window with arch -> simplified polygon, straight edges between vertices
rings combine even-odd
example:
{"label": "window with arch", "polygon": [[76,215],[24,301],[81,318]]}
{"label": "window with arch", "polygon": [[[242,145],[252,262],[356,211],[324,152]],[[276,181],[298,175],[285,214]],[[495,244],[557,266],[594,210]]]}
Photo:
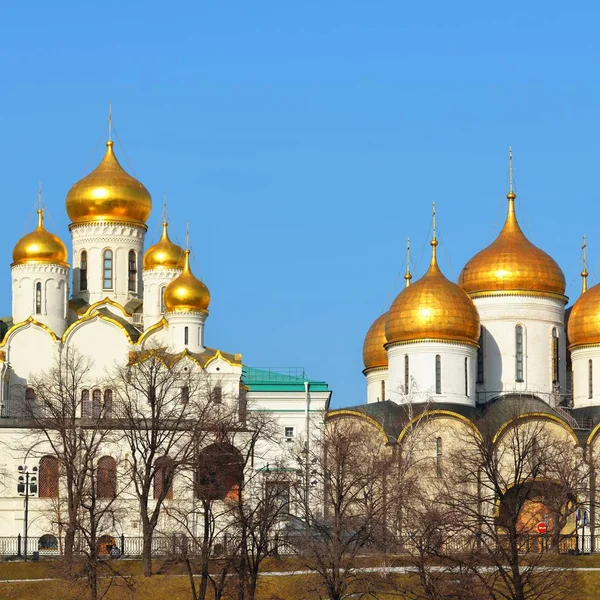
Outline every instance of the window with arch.
{"label": "window with arch", "polygon": [[25,391],[25,402],[24,411],[27,416],[32,416],[35,408],[35,403],[36,397],[34,389],[28,386]]}
{"label": "window with arch", "polygon": [[185,326],[184,329],[184,345],[186,345],[186,347],[189,343],[189,327]]}
{"label": "window with arch", "polygon": [[81,292],[87,290],[87,250],[82,250],[80,254],[80,260],[79,283],[79,288]]}
{"label": "window with arch", "polygon": [[161,313],[165,313],[166,309],[165,300],[165,296],[166,286],[162,286],[160,289],[160,311]]}
{"label": "window with arch", "polygon": [[404,393],[407,394],[409,393],[409,356],[405,354],[404,359]]}
{"label": "window with arch", "polygon": [[441,479],[442,475],[442,450],[443,452],[442,443],[442,438],[437,436],[436,443],[436,476]]}
{"label": "window with arch", "polygon": [[39,538],[38,543],[38,551],[43,552],[54,552],[58,551],[58,540],[54,535],[50,534],[44,534]]}
{"label": "window with arch", "polygon": [[96,419],[100,417],[102,408],[102,393],[100,389],[95,389],[92,393],[92,417]]}
{"label": "window with arch", "polygon": [[442,377],[441,368],[441,355],[436,355],[435,360],[435,380],[436,394],[442,394],[442,390],[441,375]]}
{"label": "window with arch", "polygon": [[58,498],[59,494],[59,466],[58,459],[53,456],[43,456],[39,463],[39,470],[38,474],[39,482],[38,494],[40,498]]}
{"label": "window with arch", "polygon": [[593,361],[590,359],[588,362],[588,398],[591,399],[593,398]]}
{"label": "window with arch", "polygon": [[136,292],[137,276],[137,267],[136,254],[134,250],[130,250],[128,256],[128,287],[129,291]]}
{"label": "window with arch", "polygon": [[469,358],[465,357],[464,362],[464,378],[465,390],[465,394],[468,398],[469,395],[468,376],[468,359]]}
{"label": "window with arch", "polygon": [[559,341],[558,332],[556,326],[552,330],[552,379],[554,384],[559,384]]}
{"label": "window with arch", "polygon": [[97,476],[97,497],[101,499],[112,499],[116,498],[117,492],[117,473],[116,462],[114,458],[109,456],[105,456],[98,459]]}
{"label": "window with arch", "polygon": [[163,497],[167,499],[173,499],[174,460],[169,457],[160,457],[155,462],[155,466],[153,486],[153,496],[155,500]]}
{"label": "window with arch", "polygon": [[113,252],[108,249],[103,252],[103,289],[108,290],[113,289]]}
{"label": "window with arch", "polygon": [[190,389],[188,385],[181,387],[181,400],[182,404],[186,404],[189,402],[190,396]]}
{"label": "window with arch", "polygon": [[210,394],[210,398],[212,403],[217,404],[221,404],[222,402],[222,389],[221,385],[216,385],[211,389]]}
{"label": "window with arch", "polygon": [[35,314],[39,315],[42,314],[42,286],[41,282],[37,282],[35,288]]}
{"label": "window with arch", "polygon": [[89,389],[83,389],[81,393],[81,407],[82,417],[86,418],[90,418],[92,414],[92,408],[90,400],[90,393]]}
{"label": "window with arch", "polygon": [[113,400],[113,391],[110,389],[106,389],[104,392],[104,402],[102,414],[105,418],[112,418]]}
{"label": "window with arch", "polygon": [[381,401],[385,401],[385,380],[381,380]]}
{"label": "window with arch", "polygon": [[517,382],[524,382],[523,355],[523,328],[520,324],[515,327],[516,362],[515,363],[515,378]]}
{"label": "window with arch", "polygon": [[484,342],[485,332],[483,327],[481,327],[480,335],[479,340],[479,347],[477,351],[477,383],[484,384]]}

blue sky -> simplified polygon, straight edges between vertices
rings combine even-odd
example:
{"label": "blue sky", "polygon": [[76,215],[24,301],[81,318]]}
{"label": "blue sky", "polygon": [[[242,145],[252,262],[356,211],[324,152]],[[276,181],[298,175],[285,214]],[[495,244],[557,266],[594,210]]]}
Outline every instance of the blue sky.
{"label": "blue sky", "polygon": [[528,237],[557,260],[565,272],[570,298],[578,297],[581,234],[588,234],[590,283],[596,283],[600,261],[598,167],[600,160],[599,6],[592,2],[456,2],[110,2],[9,3],[0,17],[0,152],[3,225],[0,240],[0,314],[10,314],[10,264],[13,244],[33,226],[38,179],[42,179],[50,229],[69,242],[64,200],[69,187],[98,163],[102,154],[108,100],[112,100],[119,158],[152,192],[155,209],[149,223],[148,245],[158,238],[163,190],[167,190],[173,233],[182,243],[189,218],[196,270],[212,291],[211,313],[206,328],[206,344],[242,354],[252,366],[305,366],[310,377],[330,382],[336,406],[362,403],[366,399],[361,354],[364,332],[401,289],[405,239],[411,235],[416,277],[427,267],[431,201],[436,201],[441,242],[440,263],[446,275],[455,280],[467,260],[494,238],[503,222],[507,187],[507,147],[513,145],[519,220]]}

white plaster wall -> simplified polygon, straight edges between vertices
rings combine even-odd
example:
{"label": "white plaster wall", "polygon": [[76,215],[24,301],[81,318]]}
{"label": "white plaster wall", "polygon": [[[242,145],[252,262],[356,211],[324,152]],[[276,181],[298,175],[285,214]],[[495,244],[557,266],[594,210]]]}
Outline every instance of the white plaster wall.
{"label": "white plaster wall", "polygon": [[[559,393],[566,393],[566,349],[564,323],[564,301],[545,297],[507,296],[474,298],[474,302],[479,312],[484,336],[483,342],[484,364],[484,384],[478,384],[478,391],[483,392],[481,399],[491,399],[499,392],[514,391],[533,392],[551,404],[551,394],[555,391],[552,381],[552,329],[556,327],[559,337]],[[522,382],[516,381],[516,341],[515,328],[518,324],[522,326],[524,335],[524,374]]]}
{"label": "white plaster wall", "polygon": [[[176,352],[180,352],[187,349],[191,352],[202,352],[204,349],[204,323],[208,313],[197,312],[193,313],[192,312],[182,313],[168,312],[165,315],[169,325],[169,347]],[[185,344],[185,327],[188,327],[188,345]]]}
{"label": "white plaster wall", "polygon": [[144,327],[147,328],[160,321],[164,314],[161,310],[161,289],[164,288],[181,273],[181,269],[147,269],[143,271],[143,317]]}
{"label": "white plaster wall", "polygon": [[[67,326],[67,309],[69,268],[59,265],[27,263],[13,266],[11,270],[12,284],[12,316],[15,323],[21,322],[31,317],[47,326],[58,336],[62,336]],[[41,282],[41,311],[36,313],[36,284]]]}
{"label": "white plaster wall", "polygon": [[[73,298],[82,298],[92,304],[106,297],[124,305],[132,298],[138,298],[142,296],[142,265],[144,241],[146,227],[128,224],[110,223],[83,223],[70,225],[73,248]],[[103,252],[107,249],[113,250],[113,289],[103,289]],[[137,274],[136,291],[128,291],[128,275],[129,271],[128,256],[130,250],[134,250],[136,254]],[[87,251],[87,290],[81,292],[80,287],[79,270],[82,250]]]}
{"label": "white plaster wall", "polygon": [[[388,348],[390,399],[398,403],[417,402],[449,402],[461,404],[474,405],[476,401],[476,360],[477,350],[475,346],[465,344],[433,341],[399,344]],[[435,358],[437,354],[441,356],[441,394],[436,394],[436,371]],[[409,355],[409,391],[404,390],[405,378],[405,355]],[[465,392],[465,357],[467,361],[468,396]]]}
{"label": "white plaster wall", "polygon": [[[390,399],[388,379],[388,369],[380,368],[368,370],[366,374],[367,390],[367,402],[372,403]],[[384,383],[384,396],[382,399],[382,380]]]}
{"label": "white plaster wall", "polygon": [[[576,348],[571,351],[571,356],[573,376],[573,404],[575,408],[597,405],[600,405],[600,346],[591,346],[587,347]],[[589,360],[592,360],[592,398],[589,397]]]}

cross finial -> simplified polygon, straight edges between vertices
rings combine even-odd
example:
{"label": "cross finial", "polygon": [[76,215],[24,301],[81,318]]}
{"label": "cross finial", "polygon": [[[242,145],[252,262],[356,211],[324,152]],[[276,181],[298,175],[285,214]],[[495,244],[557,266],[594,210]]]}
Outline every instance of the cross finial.
{"label": "cross finial", "polygon": [[406,282],[405,286],[408,287],[410,286],[410,282],[412,278],[412,276],[410,272],[410,237],[407,238],[406,257],[406,272],[404,277]]}
{"label": "cross finial", "polygon": [[582,256],[583,268],[581,273],[582,279],[582,294],[587,291],[587,279],[588,275],[587,266],[587,246],[586,237],[587,236],[583,235],[582,242]]}
{"label": "cross finial", "polygon": [[514,193],[513,186],[513,162],[512,151],[512,147],[509,146],[509,191],[510,193]]}
{"label": "cross finial", "polygon": [[432,204],[432,222],[433,238],[432,238],[435,242],[437,239],[437,235],[436,214],[436,206],[434,201]]}
{"label": "cross finial", "polygon": [[43,203],[42,190],[42,184],[41,179],[38,183],[38,209],[43,209],[44,207]]}
{"label": "cross finial", "polygon": [[109,103],[108,124],[108,140],[111,141],[112,135],[112,103],[109,99]]}
{"label": "cross finial", "polygon": [[165,190],[164,194],[163,205],[163,223],[166,223],[167,221],[167,193]]}
{"label": "cross finial", "polygon": [[190,251],[190,241],[189,226],[189,222],[190,221],[186,222],[186,250]]}

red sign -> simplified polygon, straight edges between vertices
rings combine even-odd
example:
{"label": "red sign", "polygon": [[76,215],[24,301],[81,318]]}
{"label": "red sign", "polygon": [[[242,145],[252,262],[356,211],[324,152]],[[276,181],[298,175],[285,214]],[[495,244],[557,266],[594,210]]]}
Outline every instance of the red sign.
{"label": "red sign", "polygon": [[547,532],[547,526],[545,522],[539,522],[537,525],[537,532],[540,534],[546,534]]}

